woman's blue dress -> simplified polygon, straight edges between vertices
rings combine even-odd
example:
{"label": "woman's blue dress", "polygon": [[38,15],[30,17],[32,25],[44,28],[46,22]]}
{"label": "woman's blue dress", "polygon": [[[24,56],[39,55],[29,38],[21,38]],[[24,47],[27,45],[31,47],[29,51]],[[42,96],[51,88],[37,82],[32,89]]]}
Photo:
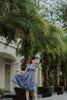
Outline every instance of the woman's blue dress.
{"label": "woman's blue dress", "polygon": [[35,69],[38,68],[38,65],[35,64],[31,67],[30,63],[26,65],[27,69],[27,72],[21,73],[16,74],[13,78],[12,81],[12,82],[16,83],[19,87],[25,90],[30,90],[28,91],[36,92],[35,78]]}

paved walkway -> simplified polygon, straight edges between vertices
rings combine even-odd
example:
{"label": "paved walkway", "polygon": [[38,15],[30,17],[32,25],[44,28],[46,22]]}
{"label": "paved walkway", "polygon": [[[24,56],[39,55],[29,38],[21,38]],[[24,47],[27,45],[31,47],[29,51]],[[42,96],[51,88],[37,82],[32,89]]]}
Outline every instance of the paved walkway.
{"label": "paved walkway", "polygon": [[[37,99],[40,100],[67,100],[67,93],[65,93],[61,95],[57,95],[55,94],[50,97],[42,98],[41,97]],[[5,99],[0,99],[1,100],[14,100],[11,98],[3,98]],[[33,100],[35,100],[34,97]]]}
{"label": "paved walkway", "polygon": [[41,98],[37,100],[67,100],[67,94],[62,94],[64,95],[56,95],[46,98]]}
{"label": "paved walkway", "polygon": [[[56,95],[46,98],[38,98],[38,100],[67,100],[67,94],[62,94],[64,95]],[[1,100],[12,100],[14,99],[8,98],[9,99],[6,98],[4,99],[0,99]],[[33,100],[35,100],[34,98]]]}

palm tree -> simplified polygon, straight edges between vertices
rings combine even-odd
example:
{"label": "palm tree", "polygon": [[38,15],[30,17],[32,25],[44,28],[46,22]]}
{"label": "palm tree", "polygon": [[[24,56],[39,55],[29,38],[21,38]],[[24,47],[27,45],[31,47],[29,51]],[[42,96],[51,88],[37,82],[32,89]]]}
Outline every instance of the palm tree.
{"label": "palm tree", "polygon": [[63,81],[65,88],[67,85],[67,36],[65,36],[62,38],[65,44],[65,49],[66,47],[65,51],[61,56],[61,67],[60,65],[63,77]]}
{"label": "palm tree", "polygon": [[67,76],[67,57],[65,54],[66,57],[62,57],[64,58],[61,62],[61,67],[60,65],[63,77],[63,81],[65,88],[67,85],[67,78],[66,80]]}
{"label": "palm tree", "polygon": [[[44,48],[44,53],[42,55],[42,59],[41,59],[43,70],[44,82],[47,82],[46,85],[46,86],[50,85],[48,84],[48,75],[49,69],[51,62],[51,55],[50,57],[51,54],[55,56],[55,63],[54,61],[55,65],[54,64],[55,68],[56,74],[55,73],[56,79],[56,85],[59,85],[59,74],[60,62],[60,58],[59,60],[61,52],[62,51],[64,51],[64,46],[63,45],[64,43],[61,38],[60,35],[64,33],[63,31],[54,25],[49,25],[49,34],[47,36],[46,40],[48,45],[46,46],[49,48]],[[45,80],[46,78],[46,81]]]}
{"label": "palm tree", "polygon": [[64,52],[65,50],[65,45],[62,39],[61,40],[61,35],[62,37],[64,32],[60,29],[52,25],[51,26],[51,31],[52,29],[51,33],[54,34],[49,37],[53,39],[53,43],[51,40],[52,46],[52,48],[51,46],[53,53],[54,51],[55,59],[55,63],[54,61],[55,65],[54,64],[55,68],[55,77],[56,81],[55,85],[59,86],[60,84],[59,74],[60,70],[60,65],[61,63],[60,58],[61,52]]}
{"label": "palm tree", "polygon": [[[28,59],[28,56],[26,55],[30,54],[31,50],[32,51],[31,56],[33,55],[33,50],[29,49],[32,48],[32,41],[38,40],[39,43],[44,46],[45,44],[44,40],[47,33],[48,33],[47,29],[47,25],[37,12],[35,5],[32,5],[34,4],[30,1],[32,0],[21,0],[23,1],[19,0],[20,1],[16,0],[11,0],[8,2],[7,3],[9,3],[9,11],[6,11],[4,18],[1,20],[0,21],[0,35],[4,36],[7,40],[9,44],[12,40],[15,41],[16,41],[17,38],[20,38],[19,46],[21,43],[21,52],[23,48],[23,51],[26,50],[26,52],[24,52],[25,53],[24,57],[25,55],[25,59]],[[6,4],[6,1],[2,1],[5,3],[3,4]],[[5,12],[2,12],[2,17],[4,13]],[[6,8],[7,10],[7,6],[5,6]],[[22,51],[21,55],[23,53],[23,52]],[[3,6],[2,4],[2,6],[1,9]],[[27,63],[27,60],[26,61]]]}

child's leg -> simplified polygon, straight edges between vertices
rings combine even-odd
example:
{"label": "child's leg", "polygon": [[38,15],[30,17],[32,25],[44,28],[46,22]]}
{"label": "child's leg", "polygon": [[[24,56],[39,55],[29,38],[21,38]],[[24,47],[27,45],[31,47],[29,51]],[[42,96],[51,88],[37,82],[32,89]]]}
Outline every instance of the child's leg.
{"label": "child's leg", "polygon": [[26,100],[29,100],[29,92],[30,91],[26,90]]}
{"label": "child's leg", "polygon": [[34,92],[33,93],[35,100],[37,100],[37,94],[38,93]]}

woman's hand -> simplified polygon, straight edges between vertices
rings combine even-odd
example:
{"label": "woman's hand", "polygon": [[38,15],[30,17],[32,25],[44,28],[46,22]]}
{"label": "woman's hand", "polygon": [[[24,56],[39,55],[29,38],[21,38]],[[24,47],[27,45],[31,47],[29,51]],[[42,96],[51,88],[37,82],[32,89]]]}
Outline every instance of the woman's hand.
{"label": "woman's hand", "polygon": [[37,85],[37,81],[35,81],[35,85]]}
{"label": "woman's hand", "polygon": [[16,70],[16,72],[24,73],[28,70],[27,69],[24,71]]}
{"label": "woman's hand", "polygon": [[19,70],[16,70],[16,72],[19,72]]}

